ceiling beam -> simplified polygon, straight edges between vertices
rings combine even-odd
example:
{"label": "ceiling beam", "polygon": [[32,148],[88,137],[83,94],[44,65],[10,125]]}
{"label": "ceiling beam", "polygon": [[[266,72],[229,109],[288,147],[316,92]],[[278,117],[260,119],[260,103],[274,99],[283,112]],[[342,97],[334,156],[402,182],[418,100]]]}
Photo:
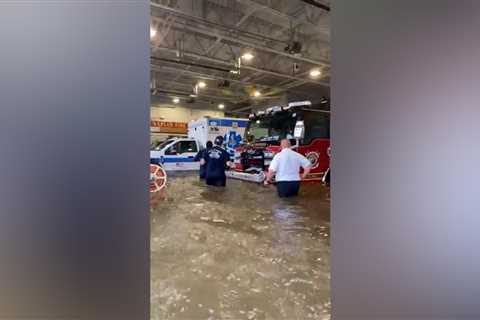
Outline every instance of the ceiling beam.
{"label": "ceiling beam", "polygon": [[[195,15],[190,14],[172,7],[156,3],[151,2],[151,6],[158,9],[166,12],[174,16],[183,18],[184,20],[188,20],[208,27],[214,29],[222,30],[227,33],[234,31],[238,33],[239,30],[232,30],[232,26],[227,25],[209,20]],[[245,30],[240,31],[244,37],[248,37],[265,43],[270,41],[279,43],[288,44],[289,41],[280,39],[272,38],[260,33],[256,33]],[[155,15],[151,14],[151,17],[155,17]]]}
{"label": "ceiling beam", "polygon": [[328,12],[330,12],[330,7],[315,0],[300,0],[303,2],[311,5],[324,10]]}
{"label": "ceiling beam", "polygon": [[[306,62],[316,65],[322,66],[326,65],[329,66],[330,62],[324,59],[314,59],[307,57],[300,56],[296,56],[282,50],[277,49],[260,44],[245,40],[241,39],[238,37],[232,37],[225,33],[221,33],[206,29],[199,26],[194,27],[186,24],[182,24],[177,20],[175,23],[176,29],[180,31],[194,33],[204,35],[213,38],[221,38],[221,41],[234,43],[261,51],[283,56],[295,61],[299,61]],[[163,20],[162,18],[158,17],[152,16],[152,20]],[[241,31],[236,32],[240,35],[244,32]]]}
{"label": "ceiling beam", "polygon": [[203,97],[211,99],[215,99],[218,101],[223,101],[234,100],[231,98],[223,96],[211,95],[203,93],[199,93],[198,92],[197,97],[190,97],[191,92],[187,91],[181,91],[173,89],[156,88],[152,88],[152,90],[164,93],[169,93],[181,96],[198,99],[198,97]]}
{"label": "ceiling beam", "polygon": [[[319,85],[325,86],[329,86],[329,82],[320,81],[312,79],[298,77],[283,73],[271,70],[257,68],[255,67],[243,64],[240,69],[250,70],[259,73],[271,75],[287,79],[292,80],[302,81]],[[183,55],[198,59],[229,66],[230,66],[233,70],[234,66],[232,62],[216,58],[201,55],[190,52],[185,52],[184,50]],[[176,49],[167,47],[155,46],[155,50],[164,51],[171,53],[176,53]],[[217,69],[221,71],[226,72],[223,69],[215,67]]]}
{"label": "ceiling beam", "polygon": [[[222,38],[219,36],[214,43],[207,48],[204,52],[208,55],[211,52],[216,49],[218,45],[222,42]],[[257,9],[253,9],[246,13],[245,13],[243,17],[236,23],[236,27],[240,27],[256,10]],[[176,76],[175,80],[177,80],[181,77],[183,73],[181,73],[177,76]],[[187,67],[187,70],[190,70],[190,67]]]}
{"label": "ceiling beam", "polygon": [[[212,88],[211,86],[201,90],[197,95],[202,95],[203,92],[207,93],[210,92],[221,94],[225,95],[225,100],[226,99],[240,99],[245,98],[245,95],[240,95],[235,93],[231,90],[228,90],[228,94],[225,94],[225,89],[221,89],[213,87]],[[157,86],[162,85],[166,87],[178,87],[190,90],[192,94],[194,85],[190,83],[179,82],[175,80],[169,81],[170,80],[159,79],[154,80],[156,81]]]}
{"label": "ceiling beam", "polygon": [[280,26],[284,28],[289,28],[291,23],[293,23],[293,27],[303,24],[309,24],[315,27],[317,26],[309,21],[303,21],[295,17],[289,15],[283,12],[277,10],[273,8],[259,3],[255,1],[249,0],[235,0],[238,2],[246,6],[255,8],[259,11],[267,12],[267,13],[277,17],[283,20],[281,24],[276,24],[264,19],[261,19],[269,23]]}
{"label": "ceiling beam", "polygon": [[[152,70],[157,71],[165,70],[177,73],[183,71],[185,75],[188,75],[194,78],[198,79],[202,79],[215,81],[222,80],[227,80],[233,83],[237,83],[246,86],[252,86],[257,88],[260,90],[271,89],[273,92],[262,93],[261,98],[265,98],[269,96],[278,94],[282,93],[286,91],[286,89],[281,87],[270,85],[261,84],[249,82],[241,80],[228,78],[222,76],[209,74],[196,71],[192,71],[168,66],[151,64]],[[307,94],[307,92],[296,90],[294,91],[300,94]]]}
{"label": "ceiling beam", "polygon": [[[260,90],[269,89],[273,92],[263,91],[261,97],[254,98],[247,94],[246,94],[244,99],[240,98],[234,102],[239,103],[252,100],[261,101],[273,99],[277,99],[279,95],[284,93],[286,90],[276,87],[266,85],[262,86],[255,86]],[[220,76],[203,73],[199,72],[189,71],[185,70],[185,75],[189,75],[197,79],[213,80],[214,81],[223,79],[238,83],[245,85],[249,84],[238,80],[227,79]],[[175,68],[166,66],[152,65],[152,70],[156,71],[167,70],[165,71],[179,72],[179,70]],[[302,94],[306,94],[305,92],[297,91],[297,93]]]}
{"label": "ceiling beam", "polygon": [[[157,61],[171,63],[185,65],[191,67],[197,67],[222,72],[229,73],[231,69],[229,68],[222,68],[214,66],[207,65],[201,64],[197,62],[188,62],[180,60],[163,58],[152,56],[150,58]],[[160,49],[157,47],[156,47],[156,48]]]}

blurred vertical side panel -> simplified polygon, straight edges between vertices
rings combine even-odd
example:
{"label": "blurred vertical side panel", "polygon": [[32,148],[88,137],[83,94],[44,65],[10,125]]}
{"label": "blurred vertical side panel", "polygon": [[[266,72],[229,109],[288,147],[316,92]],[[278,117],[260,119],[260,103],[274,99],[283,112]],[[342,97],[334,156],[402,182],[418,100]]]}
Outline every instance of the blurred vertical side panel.
{"label": "blurred vertical side panel", "polygon": [[148,319],[149,289],[148,149],[149,59],[149,2],[143,0],[125,1],[0,1],[0,156],[0,319]]}
{"label": "blurred vertical side panel", "polygon": [[468,0],[401,0],[334,0],[332,11],[332,59],[333,63],[332,90],[332,153],[332,306],[334,319],[480,319],[480,257],[478,253],[480,217],[479,185],[480,177],[480,89],[480,40],[480,1]]}

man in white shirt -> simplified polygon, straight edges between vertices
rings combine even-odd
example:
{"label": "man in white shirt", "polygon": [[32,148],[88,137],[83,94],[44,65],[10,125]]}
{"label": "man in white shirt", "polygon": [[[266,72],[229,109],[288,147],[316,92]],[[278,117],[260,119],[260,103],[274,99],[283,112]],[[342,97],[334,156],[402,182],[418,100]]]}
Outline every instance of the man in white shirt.
{"label": "man in white shirt", "polygon": [[303,179],[309,174],[311,167],[311,162],[304,156],[290,149],[291,145],[289,139],[283,139],[281,142],[281,152],[275,155],[270,165],[265,182],[267,185],[272,179],[274,175],[275,177],[277,190],[279,197],[289,197],[298,195],[301,180],[300,173],[300,168],[303,168]]}

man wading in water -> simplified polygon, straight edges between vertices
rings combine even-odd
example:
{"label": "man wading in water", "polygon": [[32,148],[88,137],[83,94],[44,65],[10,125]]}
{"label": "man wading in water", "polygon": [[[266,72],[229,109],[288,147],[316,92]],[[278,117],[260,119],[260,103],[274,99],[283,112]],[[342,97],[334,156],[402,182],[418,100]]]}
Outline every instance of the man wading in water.
{"label": "man wading in water", "polygon": [[[203,149],[198,152],[194,159],[194,161],[201,161],[201,159],[204,159],[207,152],[213,147],[213,143],[211,141],[207,141],[206,145],[206,149]],[[200,165],[199,173],[199,177],[201,180],[205,179],[206,175],[206,170],[205,165]]]}
{"label": "man wading in water", "polygon": [[283,139],[281,142],[281,152],[275,155],[271,163],[264,183],[267,185],[272,179],[274,175],[278,194],[279,197],[290,197],[298,195],[301,180],[300,173],[300,168],[304,168],[303,177],[305,180],[311,169],[311,162],[304,156],[290,149],[291,145],[289,139]]}
{"label": "man wading in water", "polygon": [[214,142],[214,147],[207,151],[204,157],[200,161],[200,165],[205,165],[206,181],[206,185],[226,187],[226,178],[225,171],[227,167],[232,167],[233,163],[230,161],[230,157],[229,153],[222,148],[223,140],[223,136],[217,136]]}

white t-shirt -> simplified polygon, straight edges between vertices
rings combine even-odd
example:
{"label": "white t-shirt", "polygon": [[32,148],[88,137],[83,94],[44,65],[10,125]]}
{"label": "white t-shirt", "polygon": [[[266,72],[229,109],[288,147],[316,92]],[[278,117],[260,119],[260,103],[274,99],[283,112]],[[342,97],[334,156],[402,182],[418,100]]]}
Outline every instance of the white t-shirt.
{"label": "white t-shirt", "polygon": [[300,154],[288,148],[285,148],[279,153],[275,155],[270,164],[269,169],[275,171],[276,175],[275,180],[278,181],[300,181],[300,168],[306,168],[311,166],[311,162],[307,158]]}

